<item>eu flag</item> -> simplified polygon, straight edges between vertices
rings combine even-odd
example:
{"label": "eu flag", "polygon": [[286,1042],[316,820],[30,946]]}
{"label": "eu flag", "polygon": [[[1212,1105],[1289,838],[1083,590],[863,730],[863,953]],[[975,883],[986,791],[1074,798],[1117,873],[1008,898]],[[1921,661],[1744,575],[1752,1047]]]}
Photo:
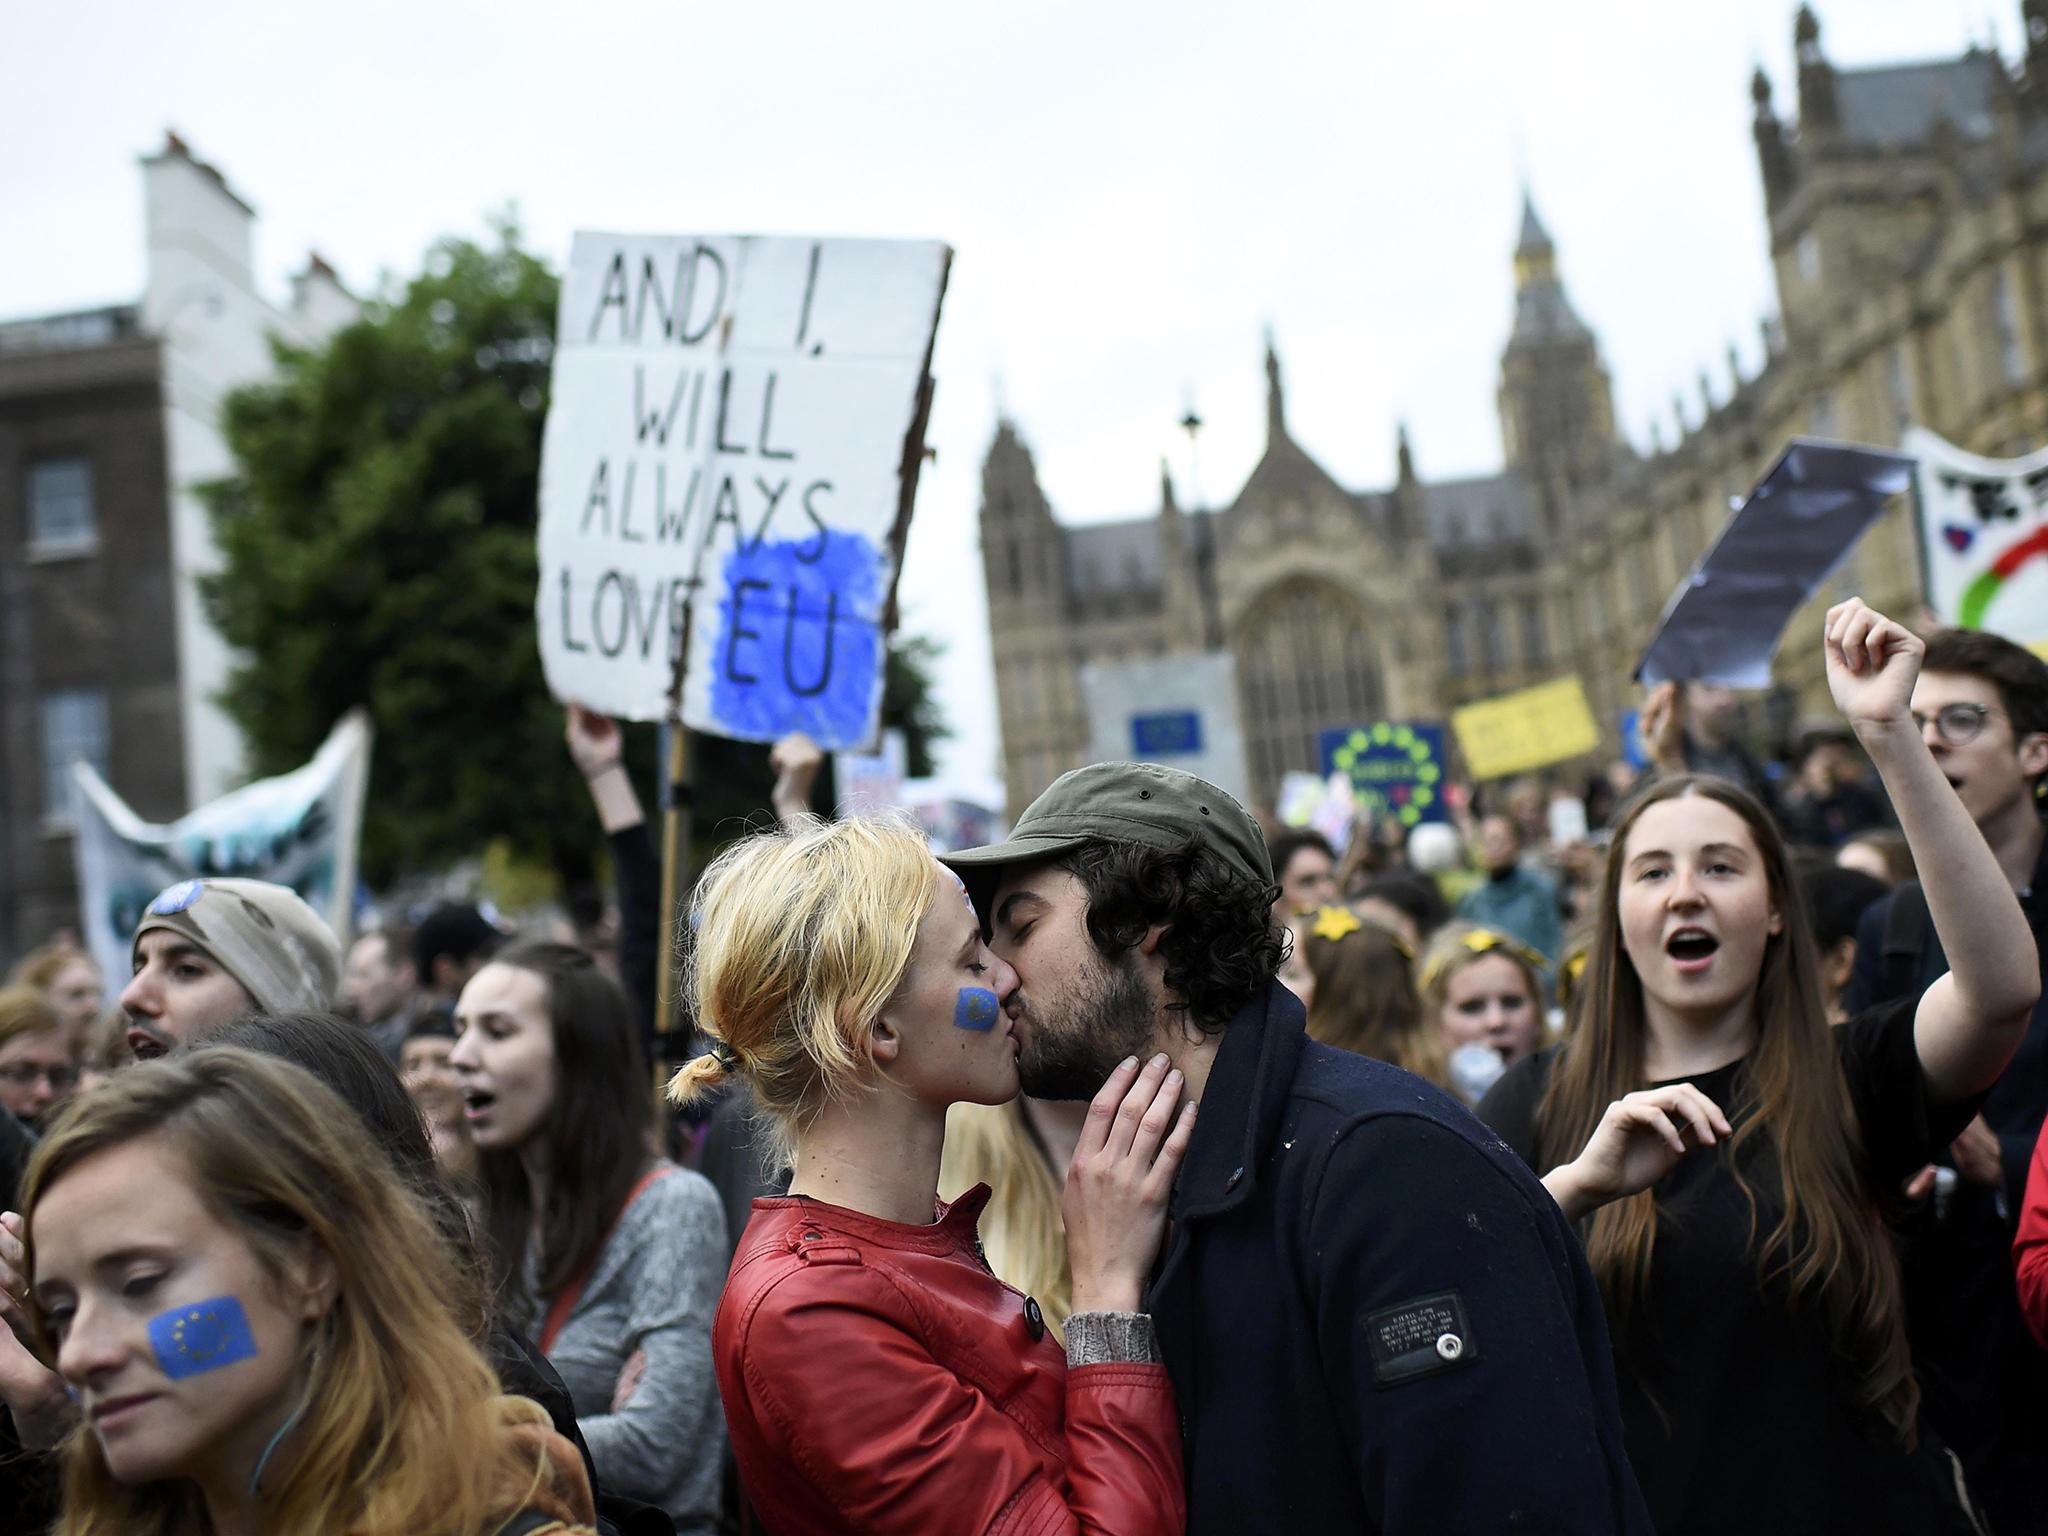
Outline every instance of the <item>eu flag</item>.
{"label": "eu flag", "polygon": [[178,1379],[206,1372],[255,1356],[258,1352],[245,1310],[235,1296],[224,1295],[161,1313],[149,1323],[150,1339],[160,1365],[169,1378]]}

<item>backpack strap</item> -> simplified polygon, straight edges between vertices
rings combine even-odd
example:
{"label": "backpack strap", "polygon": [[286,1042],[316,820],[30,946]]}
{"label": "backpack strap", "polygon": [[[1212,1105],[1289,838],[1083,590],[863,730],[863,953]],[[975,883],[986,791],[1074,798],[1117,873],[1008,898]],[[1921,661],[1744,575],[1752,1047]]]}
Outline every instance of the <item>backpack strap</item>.
{"label": "backpack strap", "polygon": [[566,1283],[549,1306],[536,1344],[542,1355],[549,1355],[559,1333],[573,1312],[592,1271],[626,1213],[647,1188],[674,1170],[671,1165],[663,1164],[651,1169],[634,1184],[607,1231],[605,1238]]}
{"label": "backpack strap", "polygon": [[1932,933],[1931,915],[1922,886],[1917,882],[1906,882],[1895,888],[1885,916],[1882,939],[1882,974],[1887,997],[1911,996],[1921,990],[1919,975]]}

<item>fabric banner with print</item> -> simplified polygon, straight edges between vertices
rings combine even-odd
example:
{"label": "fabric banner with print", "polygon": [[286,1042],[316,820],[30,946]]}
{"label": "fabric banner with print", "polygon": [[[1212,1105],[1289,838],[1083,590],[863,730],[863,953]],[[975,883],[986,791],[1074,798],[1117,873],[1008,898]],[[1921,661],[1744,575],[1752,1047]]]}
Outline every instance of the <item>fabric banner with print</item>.
{"label": "fabric banner with print", "polygon": [[292,772],[246,785],[168,825],[143,822],[92,767],[80,761],[72,769],[78,792],[75,846],[83,939],[116,991],[130,971],[131,938],[147,904],[166,886],[185,879],[234,876],[288,885],[326,920],[344,946],[348,940],[372,737],[368,715],[354,710],[341,720],[309,763]]}
{"label": "fabric banner with print", "polygon": [[2039,651],[2048,643],[2048,447],[2020,459],[1988,459],[1965,452],[1930,431],[1915,426],[1905,436],[1905,448],[1919,459],[1915,479],[1920,511],[1922,557],[1928,605],[1944,624],[1992,631]]}

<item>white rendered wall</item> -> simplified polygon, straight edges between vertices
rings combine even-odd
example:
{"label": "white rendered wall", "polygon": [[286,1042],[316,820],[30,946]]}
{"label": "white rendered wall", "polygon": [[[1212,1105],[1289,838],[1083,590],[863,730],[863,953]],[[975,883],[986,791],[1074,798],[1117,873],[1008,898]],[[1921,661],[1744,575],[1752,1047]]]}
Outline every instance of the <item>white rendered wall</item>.
{"label": "white rendered wall", "polygon": [[216,702],[235,658],[204,613],[198,582],[221,564],[206,511],[195,488],[229,473],[233,463],[220,430],[221,404],[235,388],[267,378],[272,372],[268,338],[274,332],[299,343],[317,341],[347,321],[354,306],[336,285],[316,279],[301,286],[303,313],[272,306],[257,290],[252,270],[253,216],[212,173],[175,148],[143,160],[148,261],[142,317],[143,329],[161,338],[174,606],[186,775],[191,806],[202,805],[244,782],[245,753],[241,735]]}

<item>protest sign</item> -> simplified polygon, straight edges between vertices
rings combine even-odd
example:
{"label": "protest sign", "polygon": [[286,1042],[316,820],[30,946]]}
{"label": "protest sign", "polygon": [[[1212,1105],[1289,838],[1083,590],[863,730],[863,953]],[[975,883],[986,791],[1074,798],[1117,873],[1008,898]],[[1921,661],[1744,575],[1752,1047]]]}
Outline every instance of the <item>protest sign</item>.
{"label": "protest sign", "polygon": [[1921,547],[1928,605],[1944,624],[1992,631],[2036,649],[2048,641],[2048,447],[2020,459],[1986,459],[1960,450],[1932,432],[1916,427],[1906,432],[1903,446],[1919,460],[1914,478],[1919,502]]}
{"label": "protest sign", "polygon": [[1292,770],[1282,775],[1276,802],[1276,815],[1283,825],[1312,830],[1322,835],[1340,856],[1346,851],[1356,819],[1357,808],[1348,779],[1340,772],[1325,777]]}
{"label": "protest sign", "polygon": [[87,763],[74,763],[72,771],[79,791],[75,847],[83,940],[108,978],[128,976],[132,935],[148,903],[166,886],[186,879],[234,876],[264,880],[292,887],[326,920],[344,946],[348,941],[372,735],[367,715],[355,710],[341,720],[310,762],[289,774],[248,784],[168,825],[144,823]]}
{"label": "protest sign", "polygon": [[1578,677],[1574,674],[1549,683],[1455,709],[1450,720],[1471,779],[1486,780],[1522,773],[1594,752],[1599,744],[1599,733]]}
{"label": "protest sign", "polygon": [[1446,761],[1444,728],[1440,723],[1380,722],[1357,727],[1323,731],[1320,736],[1321,763],[1325,774],[1341,774],[1349,784],[1354,803],[1370,811],[1375,821],[1393,820],[1405,830],[1425,822],[1449,820],[1449,809],[1441,793]]}
{"label": "protest sign", "polygon": [[879,751],[872,754],[841,752],[834,755],[834,782],[839,817],[878,815],[895,809],[903,803],[904,784],[908,776],[908,739],[900,729],[883,730]]}
{"label": "protest sign", "polygon": [[1771,661],[1786,622],[1818,589],[1892,497],[1908,487],[1913,461],[1904,454],[1874,448],[1794,439],[1726,525],[1668,602],[1634,676],[1646,684],[1697,680],[1755,689],[1769,686]]}
{"label": "protest sign", "polygon": [[1090,726],[1093,761],[1145,760],[1179,768],[1217,785],[1242,801],[1249,800],[1245,750],[1236,709],[1235,659],[1226,651],[1119,663],[1091,663],[1080,668],[1081,687]]}
{"label": "protest sign", "polygon": [[618,717],[647,721],[663,715],[685,612],[691,627],[682,714],[692,730],[767,742],[801,729],[826,750],[870,747],[878,726],[888,617],[921,447],[930,354],[951,252],[938,242],[577,233],[563,283],[540,479],[538,623],[544,668],[553,693]]}

